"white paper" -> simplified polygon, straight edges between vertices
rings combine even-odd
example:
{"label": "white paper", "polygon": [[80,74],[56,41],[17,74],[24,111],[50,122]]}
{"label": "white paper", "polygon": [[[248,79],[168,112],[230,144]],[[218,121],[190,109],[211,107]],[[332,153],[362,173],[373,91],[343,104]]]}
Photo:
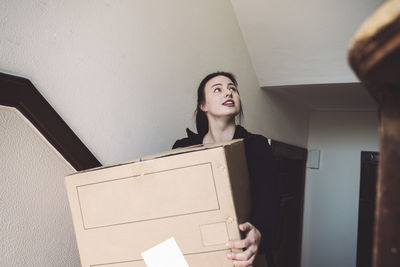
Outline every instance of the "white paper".
{"label": "white paper", "polygon": [[174,238],[172,237],[167,240],[149,249],[141,254],[147,266],[148,267],[189,267],[189,266],[185,259]]}

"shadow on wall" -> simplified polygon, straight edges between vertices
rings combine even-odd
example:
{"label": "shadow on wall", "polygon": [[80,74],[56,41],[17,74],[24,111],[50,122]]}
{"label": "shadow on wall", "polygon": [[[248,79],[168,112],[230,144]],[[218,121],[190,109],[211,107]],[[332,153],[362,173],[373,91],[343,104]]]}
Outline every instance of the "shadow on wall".
{"label": "shadow on wall", "polygon": [[309,109],[305,103],[298,101],[291,96],[286,94],[283,92],[262,88],[262,94],[265,100],[264,100],[269,106],[269,114],[263,114],[267,121],[272,122],[268,127],[270,134],[270,138],[275,140],[305,148],[307,147],[309,116]]}

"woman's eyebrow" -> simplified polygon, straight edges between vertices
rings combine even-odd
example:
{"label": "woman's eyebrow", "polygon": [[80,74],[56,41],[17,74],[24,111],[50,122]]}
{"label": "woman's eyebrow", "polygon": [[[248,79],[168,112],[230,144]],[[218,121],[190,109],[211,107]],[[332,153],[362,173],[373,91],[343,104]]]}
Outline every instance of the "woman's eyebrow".
{"label": "woman's eyebrow", "polygon": [[218,83],[213,85],[212,84],[211,88],[215,86],[222,86],[222,84],[220,83]]}
{"label": "woman's eyebrow", "polygon": [[[218,83],[213,85],[212,84],[211,88],[215,86],[222,86],[222,84],[220,83]],[[231,85],[235,86],[234,83],[228,83],[228,86],[232,86]]]}

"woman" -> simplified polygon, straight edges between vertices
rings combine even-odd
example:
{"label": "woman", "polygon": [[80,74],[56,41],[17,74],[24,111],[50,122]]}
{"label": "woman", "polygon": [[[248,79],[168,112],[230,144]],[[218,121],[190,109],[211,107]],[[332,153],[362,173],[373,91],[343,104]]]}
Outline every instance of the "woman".
{"label": "woman", "polygon": [[233,260],[234,266],[252,266],[258,252],[264,253],[271,248],[274,237],[277,219],[279,215],[279,194],[277,188],[277,182],[273,173],[274,164],[271,149],[266,138],[260,135],[250,133],[240,125],[236,125],[236,118],[240,123],[243,111],[237,87],[237,82],[233,74],[225,72],[217,72],[207,75],[201,82],[197,90],[198,95],[196,113],[196,124],[198,135],[187,129],[187,137],[176,141],[173,148],[224,141],[240,138],[244,139],[245,148],[250,178],[252,201],[251,221],[239,225],[239,229],[245,233],[245,238],[241,240],[231,241],[226,244],[230,248],[245,249],[240,253],[228,252],[227,257]]}

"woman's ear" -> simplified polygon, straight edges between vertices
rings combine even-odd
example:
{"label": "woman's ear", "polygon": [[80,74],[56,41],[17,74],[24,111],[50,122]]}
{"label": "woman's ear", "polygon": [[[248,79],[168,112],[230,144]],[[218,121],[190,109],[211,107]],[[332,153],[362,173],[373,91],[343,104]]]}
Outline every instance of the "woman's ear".
{"label": "woman's ear", "polygon": [[199,105],[200,109],[204,112],[207,112],[208,110],[206,105],[204,104],[206,103],[202,103]]}

